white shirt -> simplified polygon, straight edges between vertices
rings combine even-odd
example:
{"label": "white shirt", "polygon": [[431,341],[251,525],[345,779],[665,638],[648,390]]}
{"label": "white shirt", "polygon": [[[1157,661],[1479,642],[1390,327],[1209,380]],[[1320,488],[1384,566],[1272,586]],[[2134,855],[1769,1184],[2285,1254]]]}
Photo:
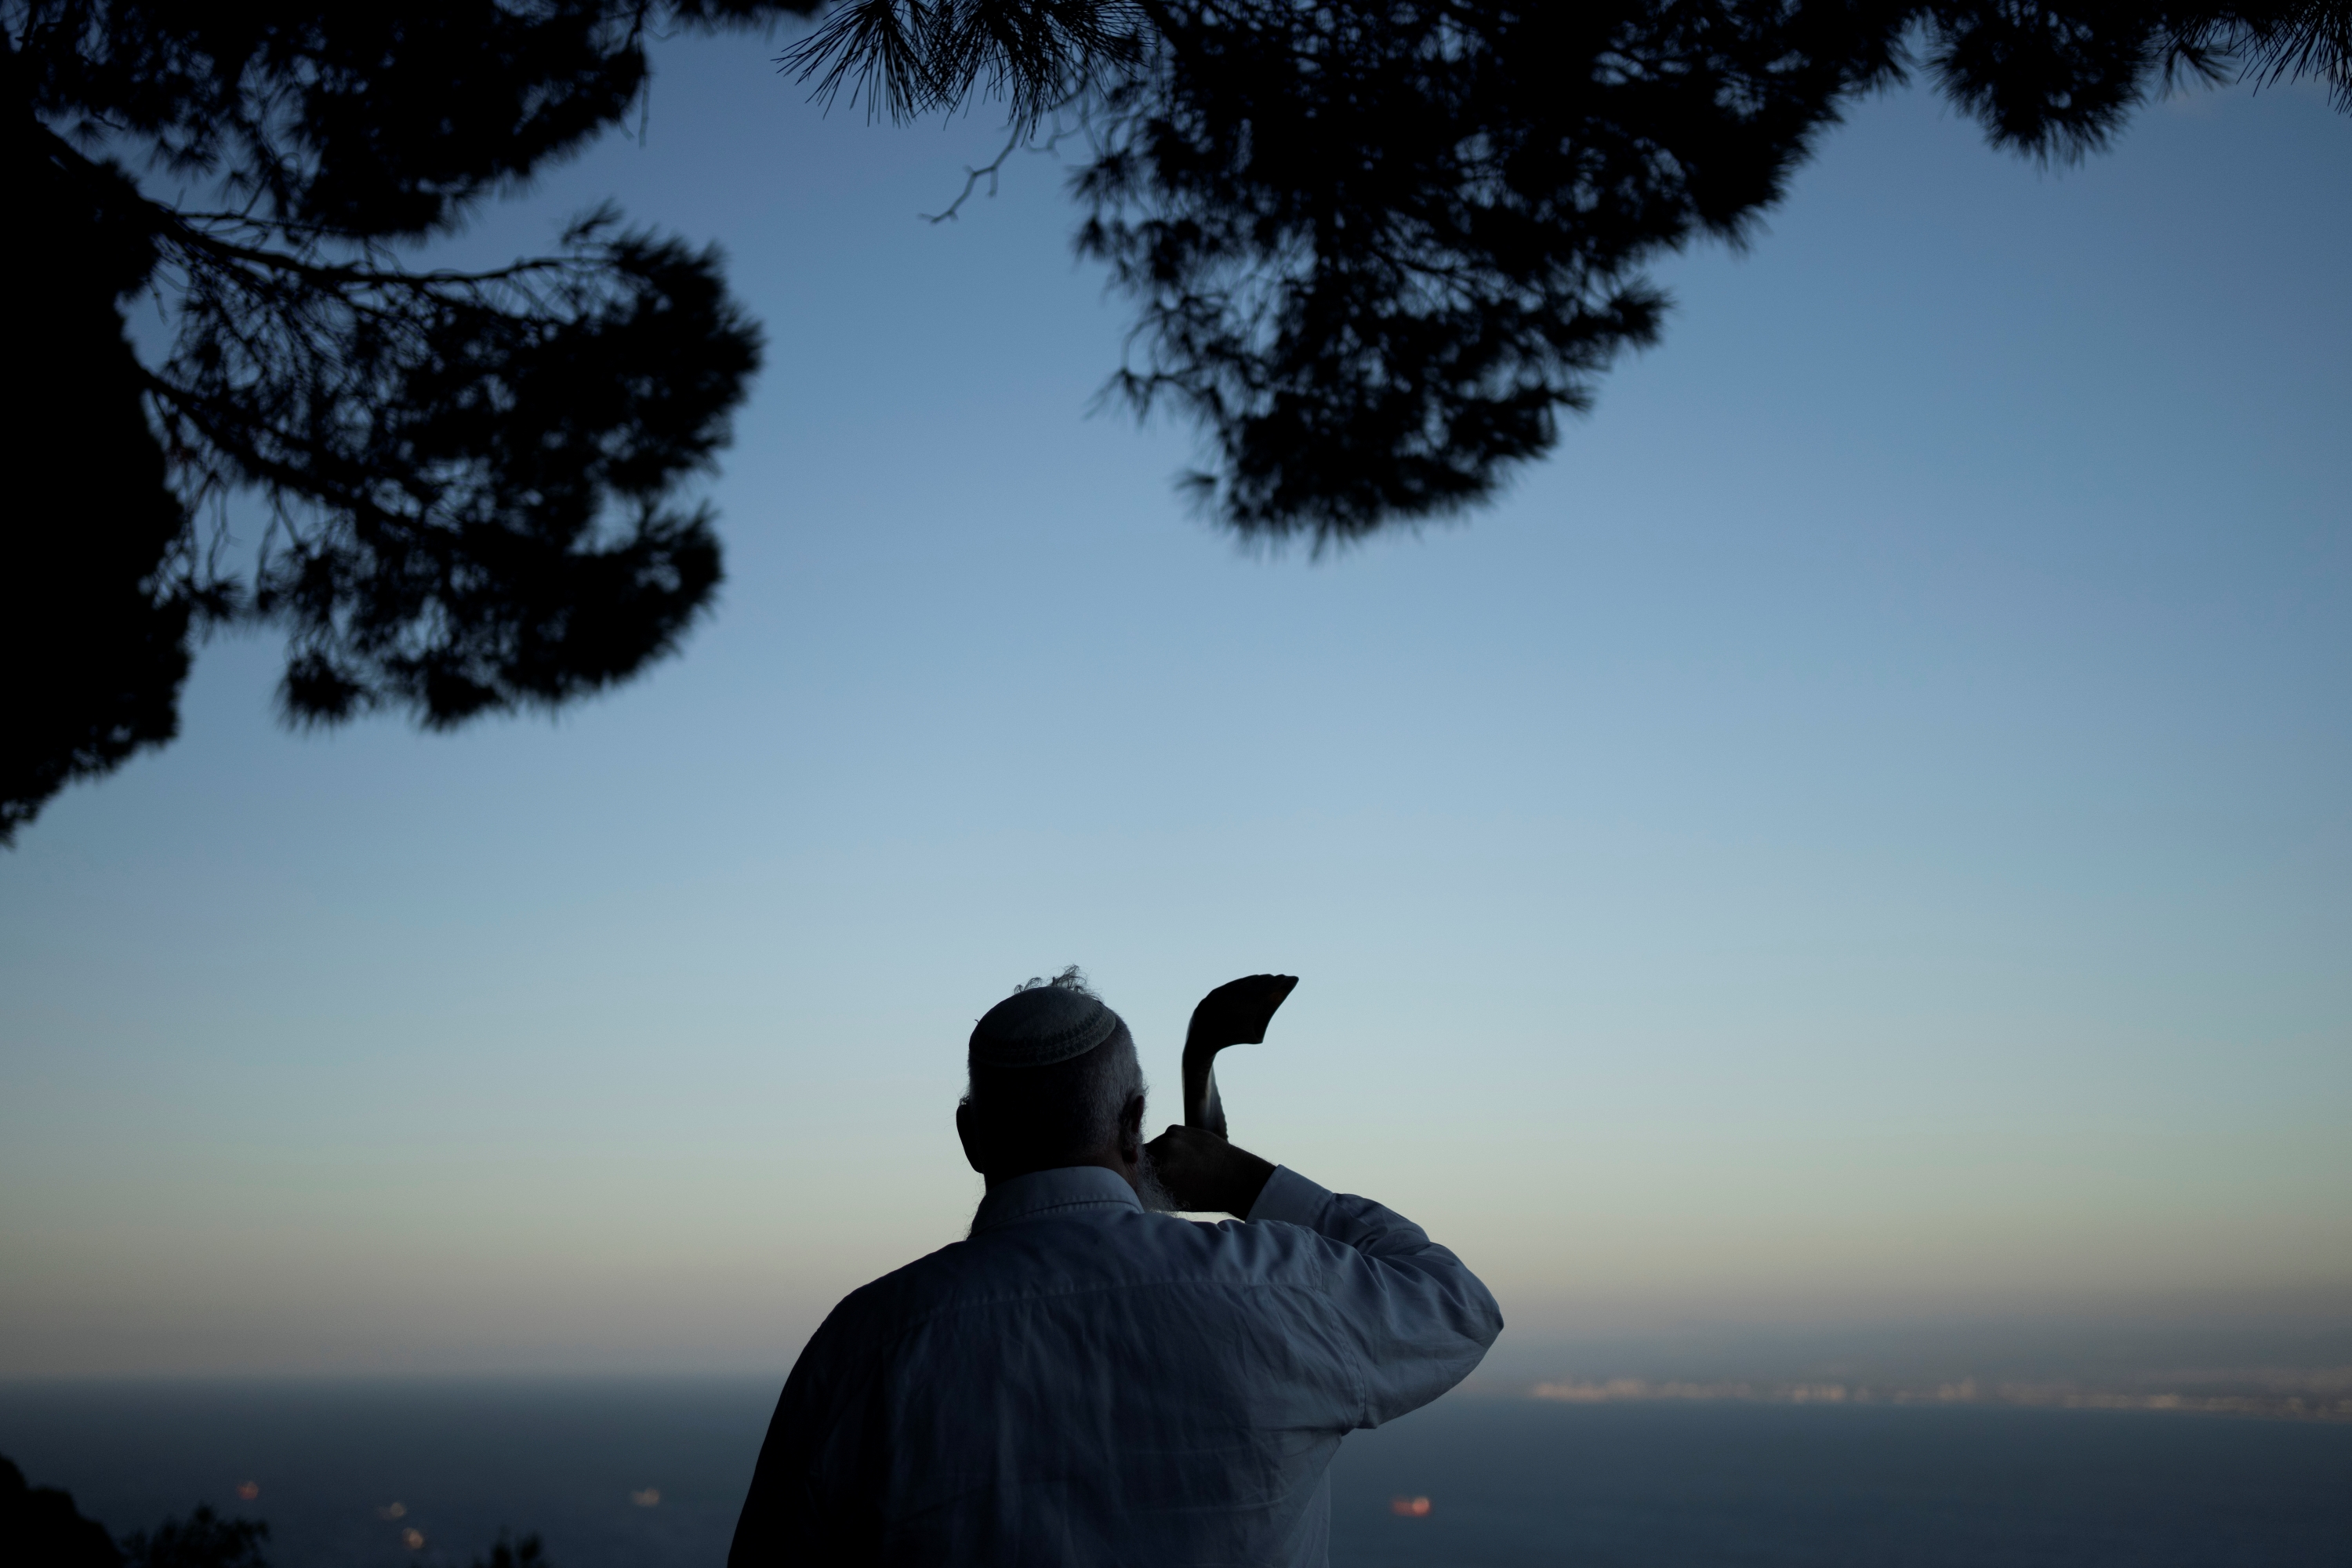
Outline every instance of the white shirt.
{"label": "white shirt", "polygon": [[735,1536],[729,1568],[845,1563],[1102,1568],[1123,1564],[1258,1564],[1319,1568],[1328,1562],[1328,1468],[1345,1432],[1385,1422],[1435,1399],[1474,1369],[1503,1325],[1493,1297],[1454,1255],[1396,1213],[1277,1167],[1245,1220],[1209,1225],[1145,1211],[1119,1174],[1092,1166],[1046,1170],[998,1184],[981,1203],[971,1236],[851,1293],[810,1340],[783,1388]]}

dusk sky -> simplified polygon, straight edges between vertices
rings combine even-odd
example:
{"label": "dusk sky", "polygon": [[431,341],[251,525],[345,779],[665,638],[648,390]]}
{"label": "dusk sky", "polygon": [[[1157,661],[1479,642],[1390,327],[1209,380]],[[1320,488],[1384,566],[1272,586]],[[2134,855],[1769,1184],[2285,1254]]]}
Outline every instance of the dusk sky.
{"label": "dusk sky", "polygon": [[0,1374],[782,1369],[842,1292],[961,1234],[979,1193],[950,1127],[971,1022],[1021,979],[1076,962],[1133,1025],[1167,1122],[1189,1005],[1214,983],[1270,968],[1303,977],[1268,1039],[1220,1065],[1236,1142],[1412,1215],[1488,1279],[1521,1347],[1661,1326],[1929,1325],[1982,1320],[2352,1321],[2352,125],[2315,89],[2210,92],[2147,109],[2110,153],[2055,172],[1996,152],[1924,89],[1874,99],[1829,138],[1747,256],[1705,248],[1661,269],[1677,301],[1662,345],[1610,375],[1595,407],[1491,510],[1334,554],[1251,553],[1187,511],[1170,481],[1193,455],[1188,430],[1087,411],[1119,354],[1128,310],[1071,251],[1062,168],[1025,156],[953,224],[923,224],[1001,140],[989,118],[904,130],[811,107],[753,37],[663,45],[643,142],[608,140],[446,249],[503,260],[607,195],[636,220],[725,247],[732,286],[766,326],[768,362],[709,490],[730,553],[722,602],[675,659],[567,712],[426,737],[388,720],[298,736],[273,720],[274,639],[216,640],[199,656],[177,743],[61,795],[0,859]]}

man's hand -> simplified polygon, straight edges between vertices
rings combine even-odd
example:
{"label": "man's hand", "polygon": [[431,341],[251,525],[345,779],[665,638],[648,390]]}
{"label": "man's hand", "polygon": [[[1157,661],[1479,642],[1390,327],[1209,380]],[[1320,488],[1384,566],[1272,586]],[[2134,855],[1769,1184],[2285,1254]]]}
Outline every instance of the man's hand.
{"label": "man's hand", "polygon": [[1271,1163],[1236,1147],[1219,1135],[1196,1127],[1172,1126],[1146,1146],[1154,1173],[1180,1210],[1197,1212],[1223,1212],[1245,1217],[1276,1168]]}

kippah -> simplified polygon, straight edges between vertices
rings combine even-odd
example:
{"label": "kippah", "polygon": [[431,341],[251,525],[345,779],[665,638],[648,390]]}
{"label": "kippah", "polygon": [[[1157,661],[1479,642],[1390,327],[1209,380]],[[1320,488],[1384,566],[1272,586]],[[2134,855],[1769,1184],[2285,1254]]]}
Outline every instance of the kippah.
{"label": "kippah", "polygon": [[969,1040],[969,1060],[971,1066],[1003,1068],[1041,1068],[1076,1058],[1108,1041],[1123,1025],[1116,1013],[1087,992],[1056,984],[1024,988],[993,1007],[979,1020]]}

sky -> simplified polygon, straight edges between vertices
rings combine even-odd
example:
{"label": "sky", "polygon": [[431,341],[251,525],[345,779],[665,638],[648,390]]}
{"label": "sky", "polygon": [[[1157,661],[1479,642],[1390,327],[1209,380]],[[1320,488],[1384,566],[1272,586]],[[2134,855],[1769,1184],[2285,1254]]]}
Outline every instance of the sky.
{"label": "sky", "polygon": [[2210,92],[2148,109],[2111,153],[2058,171],[1994,153],[1925,91],[1860,105],[1745,256],[1703,248],[1660,269],[1677,302],[1662,345],[1613,372],[1594,407],[1490,510],[1338,553],[1250,552],[1188,511],[1171,484],[1192,437],[1088,409],[1120,353],[1125,308],[1071,252],[1063,168],[1026,156],[951,224],[924,224],[997,144],[988,119],[899,130],[816,110],[742,37],[663,44],[642,141],[613,138],[481,219],[446,256],[505,259],[607,195],[640,221],[725,247],[732,286],[766,325],[768,361],[716,478],[730,578],[684,652],[607,698],[434,737],[386,720],[297,735],[273,721],[274,639],[220,638],[199,655],[176,743],[58,798],[0,861],[0,1376],[781,1371],[844,1291],[961,1234],[980,1190],[950,1131],[970,1023],[1023,978],[1076,962],[1132,1024],[1171,1121],[1183,1018],[1210,985],[1265,969],[1303,977],[1266,1041],[1220,1064],[1235,1141],[1423,1222],[1495,1288],[1520,1366],[1590,1337],[1667,1331],[1948,1335],[1989,1323],[2201,1324],[2225,1334],[2352,1325],[2352,125],[2314,91]]}

